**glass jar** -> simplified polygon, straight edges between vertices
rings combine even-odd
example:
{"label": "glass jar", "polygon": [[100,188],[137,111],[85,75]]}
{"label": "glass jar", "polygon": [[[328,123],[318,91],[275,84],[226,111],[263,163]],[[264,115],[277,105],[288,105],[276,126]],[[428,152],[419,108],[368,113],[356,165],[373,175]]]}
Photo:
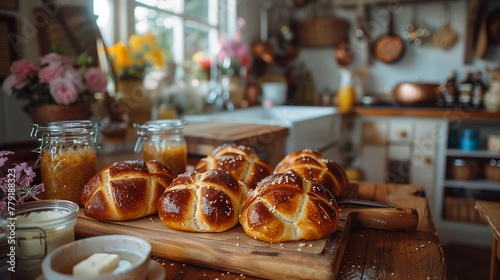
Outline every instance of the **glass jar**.
{"label": "glass jar", "polygon": [[97,173],[97,160],[95,143],[98,135],[98,124],[91,121],[81,120],[83,121],[72,121],[50,122],[42,125],[32,124],[31,137],[41,142],[38,150],[41,154],[40,164],[42,181],[46,190],[43,194],[43,199],[60,199],[72,201],[82,206],[81,199],[81,194],[83,186]]}
{"label": "glass jar", "polygon": [[471,129],[467,128],[462,131],[462,136],[460,142],[460,146],[461,150],[468,151],[475,151],[479,150],[479,132],[475,129]]}
{"label": "glass jar", "polygon": [[186,172],[187,160],[187,146],[182,131],[185,123],[179,119],[170,119],[168,120],[163,120],[147,121],[144,125],[134,124],[134,126],[137,130],[138,138],[134,151],[138,154],[143,149],[144,161],[156,160],[167,166],[172,172],[174,176]]}
{"label": "glass jar", "polygon": [[[15,228],[9,228],[8,230],[15,231],[15,255],[17,260],[16,271],[10,275],[15,279],[34,279],[42,274],[40,266],[43,259],[46,255],[59,247],[75,240],[74,228],[77,221],[79,210],[79,206],[75,203],[65,200],[42,200],[24,203],[17,205],[15,209],[15,217],[8,217],[15,219]],[[9,232],[10,237],[14,234]]]}

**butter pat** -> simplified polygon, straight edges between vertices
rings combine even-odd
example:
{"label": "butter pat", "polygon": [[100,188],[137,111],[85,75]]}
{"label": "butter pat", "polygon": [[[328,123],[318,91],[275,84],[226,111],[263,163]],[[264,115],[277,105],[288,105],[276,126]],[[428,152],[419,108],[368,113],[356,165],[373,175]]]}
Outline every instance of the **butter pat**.
{"label": "butter pat", "polygon": [[111,272],[118,267],[119,261],[119,257],[117,254],[99,253],[95,253],[88,258],[80,262],[73,267],[73,276],[96,276]]}

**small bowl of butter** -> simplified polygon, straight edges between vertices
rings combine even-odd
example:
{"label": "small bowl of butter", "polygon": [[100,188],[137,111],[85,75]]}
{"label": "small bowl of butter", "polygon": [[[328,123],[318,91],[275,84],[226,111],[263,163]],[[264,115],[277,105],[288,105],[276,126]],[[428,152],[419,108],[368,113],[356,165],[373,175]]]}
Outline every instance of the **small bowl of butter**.
{"label": "small bowl of butter", "polygon": [[101,280],[116,279],[130,279],[145,280],[151,270],[150,263],[153,262],[150,257],[152,248],[150,243],[144,239],[133,236],[125,235],[104,235],[82,239],[69,243],[58,248],[47,255],[42,262],[42,270],[44,279],[60,280],[95,279]]}

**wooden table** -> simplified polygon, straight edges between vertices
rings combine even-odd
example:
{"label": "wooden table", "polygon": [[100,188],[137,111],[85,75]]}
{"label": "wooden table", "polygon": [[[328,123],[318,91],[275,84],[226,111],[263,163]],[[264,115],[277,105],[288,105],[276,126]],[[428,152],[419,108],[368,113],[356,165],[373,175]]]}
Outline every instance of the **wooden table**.
{"label": "wooden table", "polygon": [[483,201],[477,200],[475,206],[476,210],[478,211],[480,215],[487,223],[491,230],[493,234],[492,246],[491,259],[490,276],[490,280],[494,280],[499,279],[500,255],[500,248],[499,244],[500,240],[500,203],[496,202],[487,201]]}
{"label": "wooden table", "polygon": [[[348,238],[343,257],[339,264],[338,279],[446,279],[446,270],[443,250],[429,211],[429,207],[427,199],[421,196],[425,193],[423,188],[410,185],[380,184],[360,182],[358,189],[358,198],[363,199],[390,203],[403,208],[412,208],[418,211],[419,219],[417,230],[413,232],[406,232],[370,229],[352,229]],[[257,277],[213,269],[169,259],[152,257],[166,268],[167,279],[259,279]]]}

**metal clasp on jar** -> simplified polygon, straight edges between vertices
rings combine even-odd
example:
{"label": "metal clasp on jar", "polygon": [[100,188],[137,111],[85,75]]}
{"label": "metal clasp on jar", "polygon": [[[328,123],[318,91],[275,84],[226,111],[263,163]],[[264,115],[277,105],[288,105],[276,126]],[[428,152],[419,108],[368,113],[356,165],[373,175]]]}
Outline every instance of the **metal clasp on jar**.
{"label": "metal clasp on jar", "polygon": [[[17,237],[17,246],[18,258],[23,260],[38,259],[43,259],[47,254],[47,235],[44,229],[37,227],[25,227],[21,228],[18,228]],[[28,253],[33,252],[33,255]]]}

